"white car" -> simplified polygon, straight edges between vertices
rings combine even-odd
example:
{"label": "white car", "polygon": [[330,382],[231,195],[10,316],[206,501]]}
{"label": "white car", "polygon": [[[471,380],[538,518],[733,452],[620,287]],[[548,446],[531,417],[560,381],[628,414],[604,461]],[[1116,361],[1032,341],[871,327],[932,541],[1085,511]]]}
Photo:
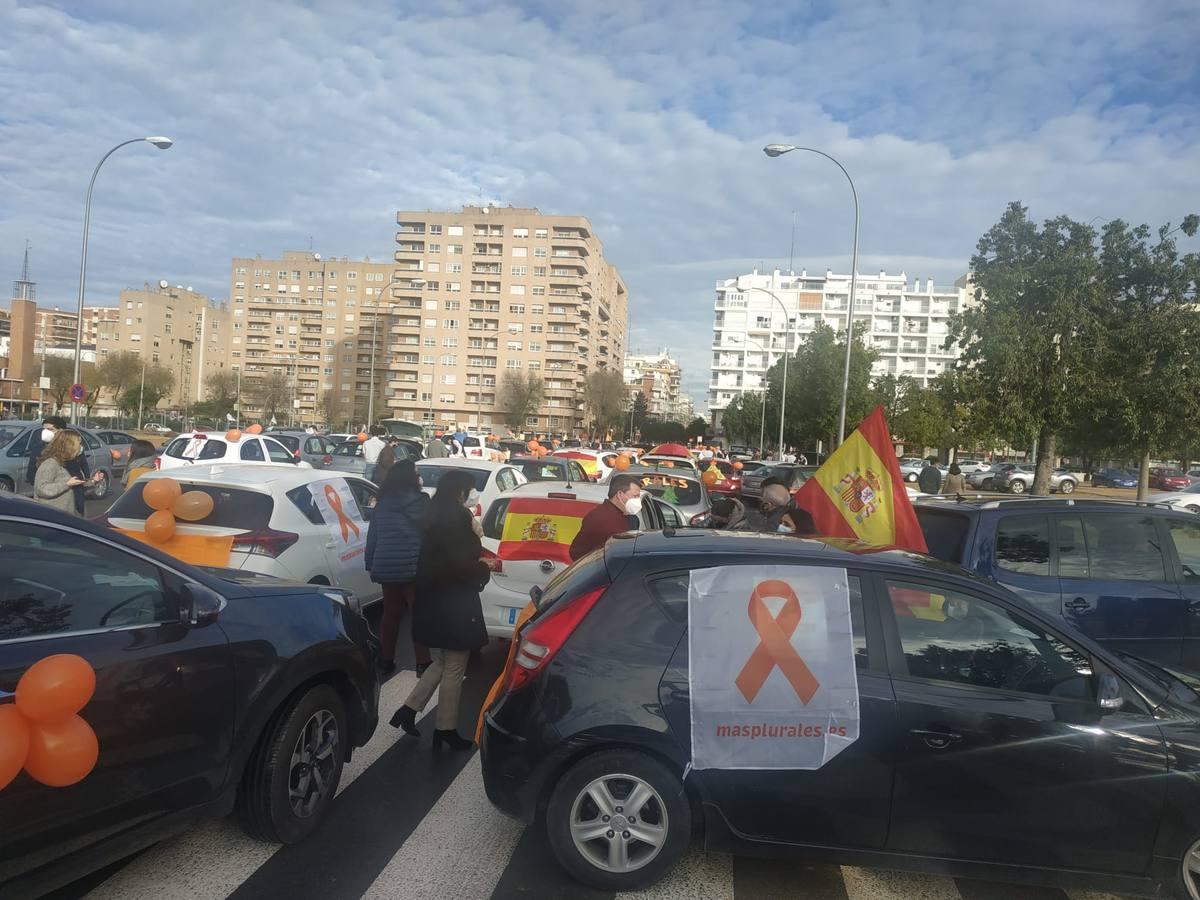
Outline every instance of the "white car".
{"label": "white car", "polygon": [[[481,595],[485,623],[489,636],[510,639],[520,610],[529,603],[531,588],[544,586],[570,565],[566,552],[569,540],[554,546],[546,530],[566,518],[578,518],[607,500],[607,489],[604,485],[573,484],[569,490],[562,482],[533,482],[519,487],[491,503],[482,521],[484,557],[492,571],[492,576]],[[542,551],[533,558],[511,558],[530,555],[506,553],[500,546],[510,505],[516,500],[530,500],[532,509],[525,513],[529,524],[522,529],[521,540],[538,540]],[[640,515],[640,531],[661,530],[664,526],[663,514],[658,502],[647,496]],[[573,539],[576,529],[568,534]]]}
{"label": "white car", "polygon": [[156,423],[147,423],[142,427],[145,432],[157,434],[166,435],[174,433],[173,430],[166,426]]}
{"label": "white car", "polygon": [[613,470],[612,464],[620,454],[610,450],[594,450],[586,448],[574,447],[556,450],[551,455],[562,458],[578,460],[592,482],[605,482]]}
{"label": "white car", "polygon": [[658,465],[660,469],[663,463],[670,462],[675,467],[684,469],[698,477],[701,472],[702,465],[706,468],[708,460],[702,462],[692,458],[688,458],[658,454],[645,454],[640,458],[639,463],[646,466]]}
{"label": "white car", "polygon": [[1196,483],[1182,491],[1168,492],[1157,492],[1146,497],[1149,502],[1164,503],[1180,510],[1196,513],[1200,513],[1200,483]]}
{"label": "white car", "polygon": [[[154,511],[143,502],[143,489],[158,479],[174,479],[184,492],[201,491],[213,500],[213,510],[195,523],[176,517],[175,538],[165,544],[152,545],[194,564],[241,569],[296,582],[326,584],[352,590],[365,605],[381,598],[381,587],[371,582],[364,563],[367,526],[378,496],[376,486],[360,477],[295,466],[262,467],[237,464],[209,464],[146,474],[130,485],[107,512],[107,524],[142,540],[146,519]],[[203,542],[195,539],[204,537],[233,539],[227,549],[220,541]]]}
{"label": "white car", "polygon": [[432,497],[443,473],[453,470],[466,471],[474,477],[475,485],[467,505],[475,517],[479,518],[497,497],[514,489],[528,480],[518,467],[498,462],[458,457],[434,459],[424,459],[417,462],[416,469],[421,479],[423,491]]}
{"label": "white car", "polygon": [[159,469],[164,471],[197,464],[217,463],[221,462],[258,465],[286,465],[297,468],[312,469],[311,465],[297,457],[279,441],[266,435],[251,435],[244,432],[237,442],[228,441],[224,433],[210,432],[195,432],[181,435],[168,443],[161,454],[157,457]]}

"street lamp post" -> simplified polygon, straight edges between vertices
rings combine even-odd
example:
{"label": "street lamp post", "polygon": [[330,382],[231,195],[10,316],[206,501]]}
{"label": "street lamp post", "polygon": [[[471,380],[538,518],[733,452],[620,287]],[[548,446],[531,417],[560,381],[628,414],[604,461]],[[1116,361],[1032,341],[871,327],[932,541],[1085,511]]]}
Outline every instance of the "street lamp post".
{"label": "street lamp post", "polygon": [[[762,395],[761,404],[760,438],[759,445],[759,453],[763,452],[763,447],[765,439],[765,416],[767,392],[764,390]],[[769,362],[769,351],[758,342],[748,338],[742,337],[739,342],[752,344],[759,348],[759,350],[767,354],[767,359]]]}
{"label": "street lamp post", "polygon": [[[779,457],[782,461],[784,453],[784,424],[786,405],[787,371],[788,363],[788,338],[790,334],[790,326],[787,309],[780,298],[773,292],[767,289],[754,286],[743,288],[739,286],[739,290],[752,290],[768,294],[779,306],[784,315],[784,337],[782,383],[781,388],[781,409],[779,433]],[[765,393],[764,395],[764,411],[765,409]]]}
{"label": "street lamp post", "polygon": [[829,154],[817,149],[786,144],[770,144],[762,149],[768,157],[774,158],[795,150],[801,150],[815,153],[828,159],[838,166],[849,182],[853,198],[855,215],[849,302],[847,317],[846,342],[842,392],[839,419],[839,447],[844,441],[850,367],[852,347],[854,306],[855,302],[860,214],[858,195],[853,180],[843,165],[835,158]]}
{"label": "street lamp post", "polygon": [[[374,424],[373,413],[375,382],[375,364],[377,337],[377,331],[379,311],[377,301],[375,313],[373,317],[372,344],[371,351],[368,408],[368,428]],[[409,281],[409,286],[418,288],[424,285],[424,279],[416,278]],[[399,281],[394,275],[383,290],[390,291]]]}
{"label": "street lamp post", "polygon": [[[102,165],[117,150],[132,143],[148,142],[162,150],[170,148],[174,142],[170,139],[162,136],[152,136],[128,140],[115,146],[106,153],[96,165],[88,187],[85,203],[85,215],[83,225],[80,276],[77,311],[77,320],[73,378],[73,384],[78,384],[80,380],[84,306],[91,201],[95,182]],[[72,400],[71,419],[73,424],[78,424],[78,403]]]}

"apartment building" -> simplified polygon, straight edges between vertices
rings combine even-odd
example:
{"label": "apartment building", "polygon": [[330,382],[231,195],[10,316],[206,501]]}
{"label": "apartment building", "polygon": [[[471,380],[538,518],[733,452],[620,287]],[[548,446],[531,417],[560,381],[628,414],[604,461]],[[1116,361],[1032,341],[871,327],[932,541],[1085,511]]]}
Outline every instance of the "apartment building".
{"label": "apartment building", "polygon": [[631,398],[639,392],[646,398],[648,415],[668,420],[687,422],[691,417],[693,410],[691,399],[681,391],[682,367],[664,351],[658,354],[648,355],[627,354],[624,363],[624,381]]}
{"label": "apartment building", "polygon": [[540,373],[545,385],[543,406],[524,423],[530,432],[568,432],[582,428],[586,417],[585,379],[592,371],[623,368],[629,296],[617,269],[604,258],[603,246],[585,217],[543,215],[538,209],[466,205],[458,212],[398,211],[396,249],[386,316],[389,322],[386,360],[376,365],[386,367],[388,408],[394,417],[445,426],[500,430],[503,418],[496,405],[503,372],[512,371]]}
{"label": "apartment building", "polygon": [[164,401],[167,405],[184,409],[206,396],[204,380],[211,372],[223,370],[228,364],[231,318],[228,306],[184,286],[172,286],[163,279],[154,288],[147,284],[141,289],[121,290],[115,316],[97,317],[97,363],[113,352],[130,351],[140,354],[150,363],[161,365],[175,373],[175,386],[171,395]]}
{"label": "apartment building", "polygon": [[[720,426],[720,413],[737,395],[763,390],[767,370],[781,358],[785,347],[791,350],[821,322],[844,332],[849,301],[850,276],[827,271],[822,275],[774,271],[766,274],[757,271],[716,282],[712,368],[709,392],[709,410],[715,426]],[[958,346],[946,346],[950,318],[972,301],[965,277],[951,287],[936,287],[931,280],[910,280],[906,274],[890,275],[880,271],[876,276],[859,274],[855,294],[854,331],[881,354],[871,371],[874,379],[888,374],[908,377],[923,385],[952,366],[959,353]]]}

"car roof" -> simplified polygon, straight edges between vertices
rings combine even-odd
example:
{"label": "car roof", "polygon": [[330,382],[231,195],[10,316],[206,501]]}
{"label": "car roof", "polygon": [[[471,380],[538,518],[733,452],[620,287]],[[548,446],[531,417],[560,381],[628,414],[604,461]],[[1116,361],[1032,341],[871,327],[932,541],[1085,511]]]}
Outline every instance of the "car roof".
{"label": "car roof", "polygon": [[981,495],[971,496],[960,494],[956,496],[940,495],[926,495],[917,499],[913,505],[918,509],[949,509],[962,512],[970,512],[995,509],[1016,510],[1062,510],[1073,509],[1077,511],[1100,512],[1115,512],[1135,508],[1160,512],[1179,512],[1168,504],[1151,501],[1092,498],[1055,498],[1028,494],[1016,497],[999,498]]}
{"label": "car roof", "polygon": [[626,469],[618,471],[617,474],[651,474],[668,475],[699,482],[700,478],[693,469],[685,468],[680,469],[674,467],[670,468],[658,466],[650,466],[639,463],[630,465]]}
{"label": "car roof", "polygon": [[545,457],[527,456],[514,456],[509,458],[507,462],[510,464],[523,464],[527,463],[542,464],[552,460],[556,464],[564,466],[573,460],[560,457],[554,457],[552,454]]}
{"label": "car roof", "polygon": [[497,462],[466,457],[450,457],[447,458],[421,459],[415,463],[419,466],[427,466],[446,467],[462,469],[474,469],[495,470],[507,465],[507,463]]}
{"label": "car roof", "polygon": [[348,473],[332,470],[308,468],[302,469],[283,463],[273,466],[215,462],[211,463],[200,463],[158,471],[145,473],[139,480],[165,478],[251,488],[265,486],[277,486],[284,490],[304,484],[336,478],[354,477]]}

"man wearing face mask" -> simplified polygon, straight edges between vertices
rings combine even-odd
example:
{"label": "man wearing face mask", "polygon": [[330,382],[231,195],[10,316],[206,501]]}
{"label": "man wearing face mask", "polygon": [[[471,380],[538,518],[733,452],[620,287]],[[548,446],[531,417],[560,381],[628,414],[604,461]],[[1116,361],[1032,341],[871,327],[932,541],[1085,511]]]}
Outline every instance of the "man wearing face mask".
{"label": "man wearing face mask", "polygon": [[53,440],[56,433],[67,428],[67,422],[60,416],[49,416],[43,419],[42,428],[31,435],[28,448],[28,461],[26,475],[27,484],[32,485],[35,477],[39,459],[44,449]]}
{"label": "man wearing face mask", "polygon": [[641,485],[635,476],[619,474],[613,476],[609,482],[608,499],[588,513],[583,519],[580,530],[569,548],[569,555],[573,561],[604,545],[609,537],[631,530],[630,518],[639,517],[642,504]]}

